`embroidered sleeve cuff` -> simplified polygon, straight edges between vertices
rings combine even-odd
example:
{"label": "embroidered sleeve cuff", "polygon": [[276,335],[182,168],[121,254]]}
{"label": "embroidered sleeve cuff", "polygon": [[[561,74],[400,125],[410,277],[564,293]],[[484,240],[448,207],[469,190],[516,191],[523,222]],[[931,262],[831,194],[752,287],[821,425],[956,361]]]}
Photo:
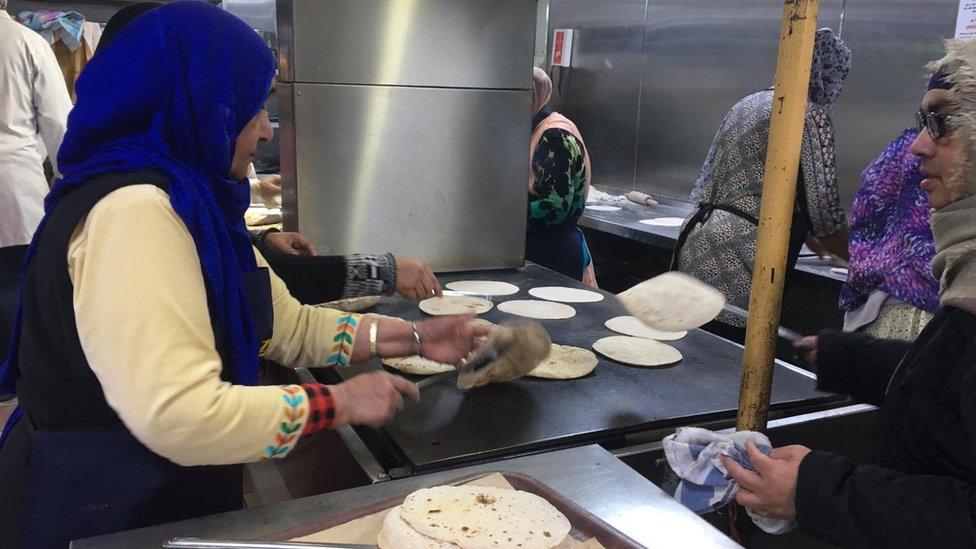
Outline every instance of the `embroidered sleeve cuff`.
{"label": "embroidered sleeve cuff", "polygon": [[282,419],[277,428],[272,443],[267,446],[265,452],[265,458],[280,458],[288,454],[294,447],[303,431],[309,409],[306,403],[306,394],[300,385],[281,386],[283,412]]}
{"label": "embroidered sleeve cuff", "polygon": [[396,266],[394,256],[389,253],[380,255],[370,255],[354,254],[345,256],[346,270],[343,298],[377,295],[392,295],[396,286]]}
{"label": "embroidered sleeve cuff", "polygon": [[325,366],[347,367],[351,365],[351,360],[357,332],[361,321],[362,315],[351,313],[342,313],[338,318],[335,332],[330,347],[330,351]]}
{"label": "embroidered sleeve cuff", "polygon": [[303,384],[302,386],[306,393],[309,405],[309,414],[302,433],[302,437],[310,436],[324,430],[331,429],[334,425],[336,413],[335,402],[327,386],[322,384]]}

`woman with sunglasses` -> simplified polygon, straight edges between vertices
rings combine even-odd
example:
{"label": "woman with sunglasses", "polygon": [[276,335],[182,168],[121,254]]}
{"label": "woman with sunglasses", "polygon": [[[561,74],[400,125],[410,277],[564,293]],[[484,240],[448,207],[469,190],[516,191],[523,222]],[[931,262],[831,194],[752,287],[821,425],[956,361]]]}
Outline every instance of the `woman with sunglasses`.
{"label": "woman with sunglasses", "polygon": [[242,219],[250,199],[246,169],[258,142],[273,136],[263,105],[275,71],[270,50],[244,22],[205,2],[177,2],[149,11],[121,30],[114,42],[94,56],[77,83],[77,100],[59,156],[60,178],[46,199],[46,214],[28,250],[20,312],[10,358],[0,375],[3,388],[17,391],[20,407],[0,438],[0,547],[63,548],[73,539],[239,508],[242,501],[242,463],[286,456],[304,436],[346,424],[383,425],[403,407],[405,398],[419,399],[416,387],[406,380],[381,371],[358,376],[338,385],[257,386],[259,356],[293,366],[344,366],[376,356],[425,355],[440,362],[458,364],[484,332],[460,316],[413,324],[299,305],[253,249]]}
{"label": "woman with sunglasses", "polygon": [[859,400],[881,406],[871,460],[864,464],[841,455],[795,446],[776,448],[766,457],[753,446],[747,448],[756,472],[747,471],[728,459],[723,463],[741,488],[736,501],[760,515],[795,520],[803,530],[822,539],[845,547],[973,547],[976,540],[976,303],[976,39],[947,41],[948,54],[931,66],[935,73],[922,100],[921,129],[910,150],[921,159],[922,187],[932,208],[931,227],[936,245],[932,271],[940,285],[940,309],[913,343],[874,339],[864,335],[827,331],[799,345],[818,366],[818,387],[824,390],[847,393]]}
{"label": "woman with sunglasses", "polygon": [[924,178],[920,170],[920,159],[911,153],[910,147],[925,127],[927,117],[921,116],[918,127],[908,128],[887,146],[883,152],[862,172],[860,189],[855,197],[851,211],[848,277],[841,289],[839,304],[844,313],[844,331],[858,331],[877,338],[913,341],[939,307],[938,282],[931,273],[931,265],[935,252],[935,245],[930,226],[930,205],[925,192],[920,185]]}

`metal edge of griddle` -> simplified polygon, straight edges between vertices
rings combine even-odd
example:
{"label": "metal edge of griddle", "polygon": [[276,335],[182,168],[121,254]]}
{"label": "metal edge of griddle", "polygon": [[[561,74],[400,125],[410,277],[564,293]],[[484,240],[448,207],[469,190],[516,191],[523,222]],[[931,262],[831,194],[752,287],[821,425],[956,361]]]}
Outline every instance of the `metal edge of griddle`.
{"label": "metal edge of griddle", "polygon": [[[785,416],[770,420],[767,425],[767,430],[786,427],[813,421],[838,418],[877,410],[877,407],[869,404],[854,403],[839,407]],[[673,428],[670,432],[664,432],[656,441],[630,445],[608,451],[616,457],[622,459],[642,454],[658,451],[663,448],[662,439],[669,434],[674,433]],[[717,425],[693,425],[697,427],[709,428],[719,434],[731,434],[735,429],[733,420],[732,425],[723,426]]]}
{"label": "metal edge of griddle", "polygon": [[[670,418],[626,428],[612,429],[582,433],[556,439],[551,439],[521,446],[516,449],[511,447],[495,448],[464,456],[457,456],[420,465],[408,465],[400,469],[400,474],[395,477],[392,470],[390,476],[396,478],[403,476],[426,474],[493,461],[520,457],[591,444],[597,444],[609,451],[627,445],[628,439],[645,436],[649,433],[661,433],[668,434],[680,426],[710,426],[714,428],[726,428],[735,424],[735,416],[729,416],[727,412],[717,412],[681,418]],[[775,404],[770,407],[770,416],[778,418],[795,413],[806,413],[830,409],[849,401],[845,396],[826,394],[821,397],[804,401],[792,401]]]}
{"label": "metal edge of griddle", "polygon": [[[390,476],[387,471],[369,450],[365,443],[352,427],[347,425],[339,428],[334,431],[363,471],[369,478],[372,484],[390,480]],[[295,372],[301,383],[317,384],[319,382],[308,368],[294,368]]]}

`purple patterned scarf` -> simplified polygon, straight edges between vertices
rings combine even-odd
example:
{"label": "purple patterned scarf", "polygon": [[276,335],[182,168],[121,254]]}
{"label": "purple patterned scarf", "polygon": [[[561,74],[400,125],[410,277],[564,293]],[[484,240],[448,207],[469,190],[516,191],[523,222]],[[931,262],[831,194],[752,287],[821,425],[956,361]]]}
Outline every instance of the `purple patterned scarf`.
{"label": "purple patterned scarf", "polygon": [[919,186],[923,178],[918,169],[920,161],[908,151],[918,132],[914,127],[905,131],[888,146],[862,173],[862,185],[855,199],[851,214],[850,266],[848,280],[843,287],[840,296],[840,308],[846,311],[854,310],[861,306],[872,292],[879,290],[905,302],[934,313],[939,307],[939,285],[930,271],[935,249],[930,223],[930,206],[926,196]]}

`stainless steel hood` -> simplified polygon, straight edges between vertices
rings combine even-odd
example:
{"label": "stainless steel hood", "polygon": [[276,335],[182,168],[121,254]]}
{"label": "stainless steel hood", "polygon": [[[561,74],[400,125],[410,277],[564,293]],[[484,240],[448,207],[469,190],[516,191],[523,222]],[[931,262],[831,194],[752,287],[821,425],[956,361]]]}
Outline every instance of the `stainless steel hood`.
{"label": "stainless steel hood", "polygon": [[441,271],[519,266],[523,264],[530,122],[532,114],[531,75],[534,46],[535,0],[278,0],[278,18],[280,51],[281,153],[286,228],[299,230],[333,253],[373,253],[391,251],[401,256],[420,257]]}

